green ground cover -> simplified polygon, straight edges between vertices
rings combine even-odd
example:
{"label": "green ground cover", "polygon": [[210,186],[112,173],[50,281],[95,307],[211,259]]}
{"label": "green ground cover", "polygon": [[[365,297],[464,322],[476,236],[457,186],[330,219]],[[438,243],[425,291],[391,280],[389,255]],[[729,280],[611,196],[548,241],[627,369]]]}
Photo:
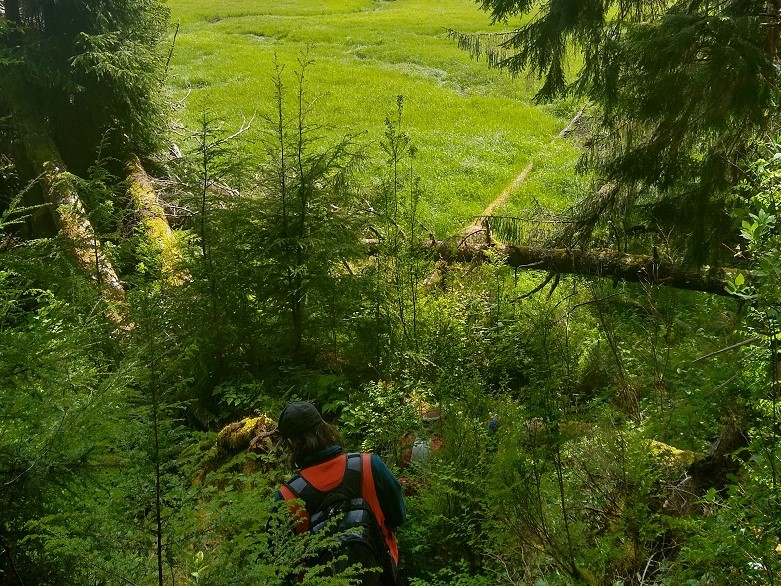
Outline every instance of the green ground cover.
{"label": "green ground cover", "polygon": [[254,2],[247,0],[170,0],[172,18],[181,24],[169,73],[169,83],[176,98],[185,104],[181,117],[186,124],[193,125],[205,107],[235,127],[242,118],[271,111],[274,55],[286,68],[286,82],[292,96],[295,84],[293,71],[303,51],[314,61],[308,72],[308,94],[319,97],[314,116],[336,136],[351,133],[365,133],[361,138],[375,164],[382,162],[379,146],[385,117],[395,109],[396,95],[405,96],[405,126],[418,149],[417,170],[424,193],[419,210],[420,218],[441,237],[451,234],[484,209],[531,160],[536,164],[528,186],[523,187],[523,200],[512,201],[510,209],[523,209],[533,196],[545,205],[559,206],[575,196],[564,188],[578,154],[571,145],[550,143],[574,112],[571,107],[542,107],[532,104],[536,81],[489,70],[484,62],[474,62],[447,37],[447,27],[461,31],[493,31],[489,17],[469,0],[363,0]]}

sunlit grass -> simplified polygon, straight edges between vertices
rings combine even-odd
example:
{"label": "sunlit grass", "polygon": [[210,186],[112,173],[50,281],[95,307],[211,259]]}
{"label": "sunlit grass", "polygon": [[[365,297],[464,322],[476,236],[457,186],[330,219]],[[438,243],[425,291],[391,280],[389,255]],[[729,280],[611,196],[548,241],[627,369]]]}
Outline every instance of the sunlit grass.
{"label": "sunlit grass", "polygon": [[[170,0],[172,16],[181,23],[169,76],[176,97],[188,96],[182,118],[191,125],[205,106],[235,127],[243,117],[270,112],[275,58],[286,67],[285,79],[292,99],[298,59],[305,53],[314,64],[307,70],[307,90],[310,98],[318,98],[314,114],[318,122],[327,125],[334,137],[350,133],[365,133],[360,137],[375,165],[382,160],[379,147],[386,115],[394,112],[398,94],[405,97],[404,124],[419,151],[414,164],[424,192],[419,211],[423,222],[441,236],[449,235],[478,213],[531,161],[535,161],[535,174],[546,172],[545,165],[555,165],[547,173],[571,174],[571,154],[552,159],[545,155],[551,140],[568,120],[532,103],[536,82],[526,78],[515,79],[472,60],[447,38],[446,28],[464,31],[491,31],[490,18],[469,0],[338,0],[317,3],[311,0],[263,2],[243,0]],[[570,197],[567,193],[547,194],[559,203]]]}
{"label": "sunlit grass", "polygon": [[[565,139],[557,138],[538,150],[534,158],[534,170],[515,191],[512,198],[495,213],[499,215],[527,217],[529,210],[538,205],[548,210],[559,210],[574,199],[584,196],[591,187],[588,177],[575,173],[574,169],[581,154]],[[563,200],[562,194],[568,195],[570,200]]]}

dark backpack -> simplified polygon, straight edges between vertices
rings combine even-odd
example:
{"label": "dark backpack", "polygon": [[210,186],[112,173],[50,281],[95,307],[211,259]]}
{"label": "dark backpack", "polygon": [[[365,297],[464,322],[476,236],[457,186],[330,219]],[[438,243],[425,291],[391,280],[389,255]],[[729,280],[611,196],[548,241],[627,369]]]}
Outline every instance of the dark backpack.
{"label": "dark backpack", "polygon": [[396,584],[395,566],[387,549],[382,531],[369,505],[364,499],[362,493],[362,459],[360,453],[348,453],[346,459],[346,467],[342,483],[332,491],[325,492],[316,488],[299,475],[285,484],[295,497],[302,500],[310,517],[308,531],[315,534],[322,533],[334,537],[332,546],[323,549],[314,561],[318,565],[332,564],[333,574],[339,575],[359,562],[364,570],[361,574],[361,584],[365,586]]}

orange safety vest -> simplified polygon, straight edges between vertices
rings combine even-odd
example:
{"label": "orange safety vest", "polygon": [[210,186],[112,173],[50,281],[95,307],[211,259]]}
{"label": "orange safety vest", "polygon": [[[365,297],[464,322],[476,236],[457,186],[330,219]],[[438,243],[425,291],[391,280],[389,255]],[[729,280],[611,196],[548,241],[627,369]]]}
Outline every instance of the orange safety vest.
{"label": "orange safety vest", "polygon": [[[371,463],[371,453],[361,453],[361,497],[369,506],[383,534],[386,545],[394,561],[398,566],[398,547],[395,532],[385,524],[385,516],[379,502],[373,478]],[[348,460],[348,454],[342,454],[323,462],[303,469],[299,476],[316,489],[325,493],[338,490],[344,481]],[[291,488],[291,484],[295,484],[296,477],[279,487],[279,492],[286,501],[292,500],[299,497]],[[294,514],[301,517],[295,528],[297,533],[303,533],[308,529],[309,521],[309,514],[305,511],[299,511],[293,510]]]}

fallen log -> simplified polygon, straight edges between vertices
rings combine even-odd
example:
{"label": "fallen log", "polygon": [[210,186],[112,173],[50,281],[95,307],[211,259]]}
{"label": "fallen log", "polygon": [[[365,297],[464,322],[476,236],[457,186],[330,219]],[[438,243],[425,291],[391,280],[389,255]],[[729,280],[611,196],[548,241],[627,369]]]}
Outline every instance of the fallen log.
{"label": "fallen log", "polygon": [[102,245],[95,233],[86,211],[76,190],[71,175],[50,161],[42,164],[43,171],[44,200],[51,205],[55,222],[60,231],[71,245],[71,251],[78,264],[100,284],[108,298],[116,301],[124,297],[124,288],[110,262],[103,252]]}
{"label": "fallen log", "polygon": [[151,243],[160,254],[160,258],[162,278],[173,285],[180,285],[185,281],[186,277],[181,270],[182,256],[176,236],[169,223],[163,207],[157,195],[152,181],[143,168],[138,158],[134,155],[128,162],[126,166],[128,174],[128,194],[139,215],[140,223]]}
{"label": "fallen log", "polygon": [[670,489],[669,495],[663,505],[663,510],[669,514],[683,516],[691,513],[710,488],[721,492],[727,485],[731,476],[737,474],[749,456],[748,450],[749,440],[745,432],[731,419],[723,427],[718,438],[708,449],[704,456],[693,460],[680,481]]}
{"label": "fallen log", "polygon": [[459,244],[446,241],[430,241],[422,245],[434,253],[437,259],[449,263],[500,262],[517,269],[538,270],[556,273],[609,278],[729,296],[726,287],[727,281],[740,274],[749,276],[748,271],[732,268],[703,266],[693,268],[681,266],[665,259],[659,259],[652,256],[629,254],[614,250],[592,250],[560,248],[544,248],[514,245],[496,245],[463,243]]}

